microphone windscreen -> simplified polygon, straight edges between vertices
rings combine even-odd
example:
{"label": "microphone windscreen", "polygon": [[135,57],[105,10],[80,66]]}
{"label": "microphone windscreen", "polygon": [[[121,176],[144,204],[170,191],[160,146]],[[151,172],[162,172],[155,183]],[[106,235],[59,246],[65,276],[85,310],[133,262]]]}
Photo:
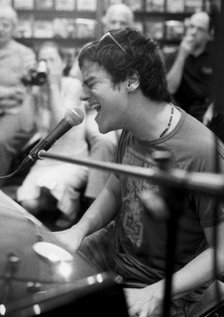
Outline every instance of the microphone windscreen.
{"label": "microphone windscreen", "polygon": [[71,126],[75,126],[80,124],[83,121],[84,117],[84,112],[78,107],[73,107],[75,108],[67,109],[67,110],[65,114],[65,118],[69,123]]}

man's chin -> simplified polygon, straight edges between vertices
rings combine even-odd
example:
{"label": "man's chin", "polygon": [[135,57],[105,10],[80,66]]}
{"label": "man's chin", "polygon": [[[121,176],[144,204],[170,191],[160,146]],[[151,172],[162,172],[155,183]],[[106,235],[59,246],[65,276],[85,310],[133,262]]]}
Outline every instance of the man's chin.
{"label": "man's chin", "polygon": [[112,130],[108,129],[109,128],[103,125],[98,124],[98,123],[97,121],[99,131],[100,133],[105,134],[111,131]]}
{"label": "man's chin", "polygon": [[99,127],[101,126],[98,126],[99,131],[101,134],[105,134],[110,131],[107,130],[102,128]]}

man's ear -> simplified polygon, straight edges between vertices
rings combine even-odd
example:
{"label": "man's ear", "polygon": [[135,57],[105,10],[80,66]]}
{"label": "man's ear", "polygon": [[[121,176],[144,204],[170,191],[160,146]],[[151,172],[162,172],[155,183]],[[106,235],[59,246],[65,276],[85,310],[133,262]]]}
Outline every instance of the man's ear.
{"label": "man's ear", "polygon": [[138,88],[139,86],[139,76],[137,72],[134,72],[127,80],[127,90],[128,92],[132,92]]}

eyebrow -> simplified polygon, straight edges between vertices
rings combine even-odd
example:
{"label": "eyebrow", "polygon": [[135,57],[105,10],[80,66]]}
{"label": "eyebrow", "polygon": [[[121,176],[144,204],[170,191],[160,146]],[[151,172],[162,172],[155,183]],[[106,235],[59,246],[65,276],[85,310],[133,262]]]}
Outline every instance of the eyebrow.
{"label": "eyebrow", "polygon": [[92,76],[90,76],[90,77],[83,81],[84,86],[85,85],[88,85],[92,80],[96,80],[96,77]]}

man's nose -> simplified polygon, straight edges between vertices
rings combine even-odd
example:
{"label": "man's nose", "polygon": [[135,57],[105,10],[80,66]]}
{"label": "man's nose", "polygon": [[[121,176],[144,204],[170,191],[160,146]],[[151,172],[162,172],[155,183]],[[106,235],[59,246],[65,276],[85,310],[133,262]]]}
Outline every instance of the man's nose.
{"label": "man's nose", "polygon": [[115,26],[113,27],[117,30],[121,29],[122,25],[120,22],[116,22]]}
{"label": "man's nose", "polygon": [[81,96],[80,99],[82,101],[88,101],[89,99],[89,97],[83,96]]}
{"label": "man's nose", "polygon": [[190,28],[190,33],[193,34],[197,33],[197,29],[198,30],[196,26],[192,25]]}
{"label": "man's nose", "polygon": [[89,95],[87,88],[83,88],[82,91],[82,93],[80,99],[82,101],[88,101],[90,97],[90,93]]}

